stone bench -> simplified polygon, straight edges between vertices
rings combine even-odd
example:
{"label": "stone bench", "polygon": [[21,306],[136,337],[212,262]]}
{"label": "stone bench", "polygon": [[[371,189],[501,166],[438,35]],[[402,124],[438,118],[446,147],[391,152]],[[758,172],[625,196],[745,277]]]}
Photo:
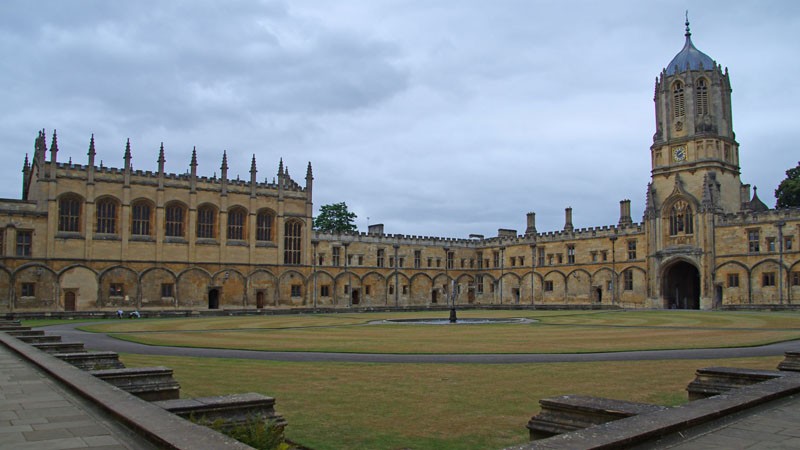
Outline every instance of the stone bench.
{"label": "stone bench", "polygon": [[717,367],[701,368],[696,371],[696,378],[687,387],[688,396],[690,401],[706,398],[728,392],[731,390],[781,377],[785,374],[777,371],[758,370],[737,368]]}
{"label": "stone bench", "polygon": [[166,367],[159,366],[155,367],[131,368],[98,370],[89,371],[92,375],[103,380],[144,400],[149,401],[171,400],[179,398],[180,386],[173,376],[173,370]]}
{"label": "stone bench", "polygon": [[82,370],[88,371],[108,369],[120,369],[125,367],[119,359],[118,353],[110,351],[100,351],[96,352],[61,353],[57,353],[52,355]]}
{"label": "stone bench", "polygon": [[800,352],[785,352],[784,359],[778,366],[778,370],[783,371],[800,372]]}
{"label": "stone bench", "polygon": [[61,335],[39,335],[37,336],[17,336],[16,338],[23,342],[31,344],[40,343],[54,343],[61,342]]}
{"label": "stone bench", "polygon": [[275,399],[256,393],[244,393],[212,397],[158,401],[154,404],[181,417],[199,421],[204,424],[222,421],[222,427],[228,429],[247,423],[255,418],[265,421],[273,421],[275,425],[282,428],[286,426],[286,420],[274,410]]}
{"label": "stone bench", "polygon": [[50,354],[61,353],[84,353],[86,350],[83,343],[77,342],[56,342],[54,343],[33,343],[32,346]]}
{"label": "stone bench", "polygon": [[565,395],[556,397],[546,398],[539,401],[541,409],[540,413],[532,417],[526,426],[529,430],[531,440],[537,440],[572,431],[586,428],[595,425],[642,414],[667,409],[661,406],[603,398],[575,395]]}

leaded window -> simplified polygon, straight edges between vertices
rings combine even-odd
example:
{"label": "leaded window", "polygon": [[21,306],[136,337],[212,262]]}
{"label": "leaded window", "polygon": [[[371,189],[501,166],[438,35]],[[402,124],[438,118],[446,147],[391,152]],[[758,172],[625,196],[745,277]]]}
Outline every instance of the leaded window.
{"label": "leaded window", "polygon": [[116,226],[117,222],[117,201],[107,198],[97,202],[96,209],[97,220],[96,227],[96,232],[102,234],[116,234],[117,230]]}
{"label": "leaded window", "polygon": [[58,231],[67,232],[80,232],[81,199],[73,196],[64,196],[59,201],[59,214]]}

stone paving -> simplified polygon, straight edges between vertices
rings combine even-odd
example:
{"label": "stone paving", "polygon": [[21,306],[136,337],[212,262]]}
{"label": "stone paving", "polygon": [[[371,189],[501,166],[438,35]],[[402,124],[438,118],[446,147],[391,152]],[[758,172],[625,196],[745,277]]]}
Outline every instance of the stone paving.
{"label": "stone paving", "polygon": [[731,420],[724,424],[710,427],[704,432],[696,436],[685,439],[679,443],[664,448],[687,450],[710,449],[800,449],[800,395],[794,395],[785,399],[771,403],[762,408],[757,408]]}
{"label": "stone paving", "polygon": [[85,448],[97,450],[150,449],[155,448],[146,441],[113,422],[110,416],[102,414],[91,405],[67,391],[31,364],[4,346],[0,344],[0,449],[33,450],[80,449]]}

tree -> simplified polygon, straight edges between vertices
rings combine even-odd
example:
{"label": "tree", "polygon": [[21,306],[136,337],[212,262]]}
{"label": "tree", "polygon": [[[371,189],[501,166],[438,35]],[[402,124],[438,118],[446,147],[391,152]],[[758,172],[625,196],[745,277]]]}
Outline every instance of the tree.
{"label": "tree", "polygon": [[786,171],[786,179],[783,180],[775,191],[775,196],[777,200],[775,208],[800,207],[800,160],[797,166]]}
{"label": "tree", "polygon": [[313,228],[318,231],[329,232],[352,232],[357,230],[357,226],[353,223],[357,216],[355,213],[349,212],[345,202],[338,203],[321,206],[319,215],[313,219]]}

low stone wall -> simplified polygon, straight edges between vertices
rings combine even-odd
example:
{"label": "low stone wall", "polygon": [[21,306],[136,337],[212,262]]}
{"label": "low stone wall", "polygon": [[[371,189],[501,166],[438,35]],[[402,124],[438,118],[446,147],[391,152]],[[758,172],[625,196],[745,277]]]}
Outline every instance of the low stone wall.
{"label": "low stone wall", "polygon": [[230,428],[244,424],[255,419],[266,422],[270,421],[282,428],[286,426],[285,418],[275,412],[274,407],[275,402],[274,398],[255,393],[245,393],[211,397],[171,400],[154,402],[154,404],[164,409],[187,419],[191,418],[202,423],[213,423],[221,420],[224,428]]}
{"label": "low stone wall", "polygon": [[624,418],[665,409],[665,407],[656,405],[577,395],[563,395],[563,396],[541,399],[539,403],[541,407],[541,411],[529,421],[528,426],[531,440],[541,439],[568,432]]}
{"label": "low stone wall", "polygon": [[147,401],[156,401],[178,399],[180,395],[180,386],[173,376],[173,370],[166,367],[159,366],[155,367],[127,368],[89,371],[92,375],[108,383]]}
{"label": "low stone wall", "polygon": [[690,401],[692,401],[717,395],[728,392],[732,390],[783,376],[785,374],[778,371],[759,370],[723,367],[710,367],[696,370],[696,378],[687,387],[688,396]]}

